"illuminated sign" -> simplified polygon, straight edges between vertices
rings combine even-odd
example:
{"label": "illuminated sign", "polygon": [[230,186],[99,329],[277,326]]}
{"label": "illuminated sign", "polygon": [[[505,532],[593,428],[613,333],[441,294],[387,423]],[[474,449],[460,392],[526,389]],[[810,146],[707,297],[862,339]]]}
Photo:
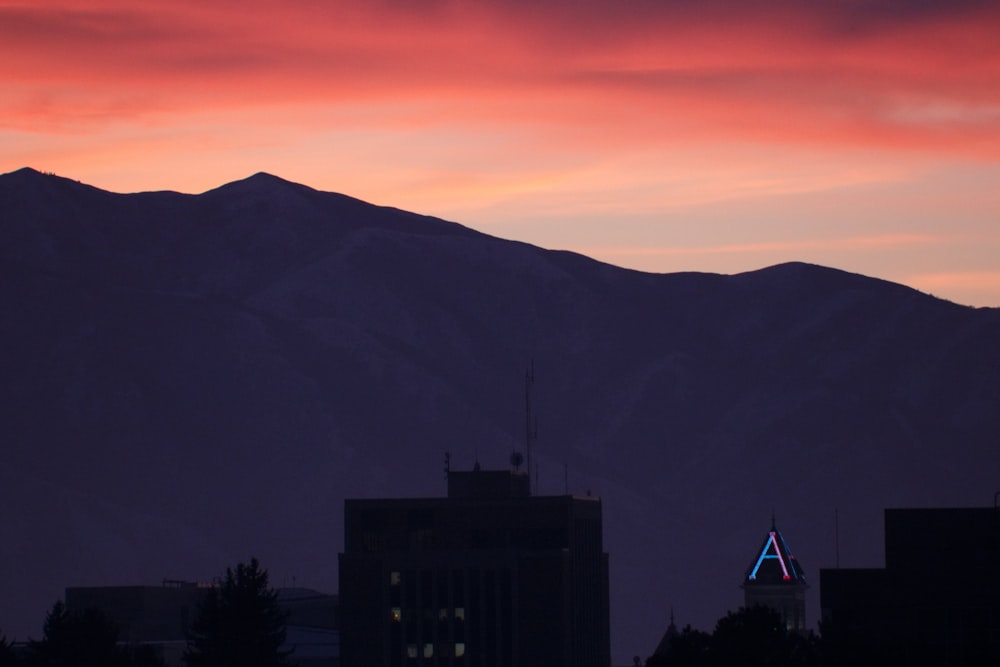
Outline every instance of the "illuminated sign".
{"label": "illuminated sign", "polygon": [[[784,581],[791,580],[793,575],[798,575],[795,571],[795,567],[787,548],[784,544],[783,540],[777,531],[773,530],[769,532],[769,536],[757,560],[748,577],[751,581],[755,580],[759,569],[766,559],[776,559],[781,567]],[[784,547],[785,554],[789,554],[787,563],[786,557],[782,555],[782,550],[779,546],[779,539]]]}

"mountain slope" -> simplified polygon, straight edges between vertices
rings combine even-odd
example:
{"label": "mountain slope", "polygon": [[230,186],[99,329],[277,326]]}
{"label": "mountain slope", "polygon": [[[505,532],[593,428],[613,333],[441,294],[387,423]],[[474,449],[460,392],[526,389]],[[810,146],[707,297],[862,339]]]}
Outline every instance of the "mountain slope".
{"label": "mountain slope", "polygon": [[0,506],[6,529],[0,556],[0,627],[9,635],[37,634],[45,610],[67,585],[154,583],[165,577],[210,579],[226,565],[256,554],[273,578],[335,591],[344,498],[444,494],[443,453],[450,450],[454,467],[502,467],[524,438],[524,370],[533,359],[539,438],[533,454],[541,493],[594,493],[604,498],[606,543],[612,563],[612,639],[615,659],[651,653],[673,606],[680,622],[705,627],[743,600],[737,585],[774,512],[788,542],[812,579],[810,624],[817,621],[818,568],[835,565],[834,512],[839,512],[842,565],[881,565],[881,511],[884,506],[986,504],[999,483],[1000,310],[960,307],[891,283],[794,262],[738,276],[639,273],[484,235],[452,223],[365,203],[260,174],[197,196],[163,192],[120,195],[28,170],[0,176],[0,387],[5,463],[0,469]]}

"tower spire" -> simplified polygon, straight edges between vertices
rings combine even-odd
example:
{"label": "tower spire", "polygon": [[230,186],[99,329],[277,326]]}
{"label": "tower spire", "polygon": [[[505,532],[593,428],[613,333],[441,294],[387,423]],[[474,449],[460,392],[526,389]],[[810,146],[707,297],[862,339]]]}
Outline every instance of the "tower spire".
{"label": "tower spire", "polygon": [[742,586],[745,593],[745,606],[749,608],[758,603],[780,612],[786,629],[792,631],[805,631],[805,592],[807,584],[799,562],[791,552],[781,533],[777,530],[774,512],[772,510],[772,523],[755,558],[747,569]]}
{"label": "tower spire", "polygon": [[529,494],[531,486],[531,477],[533,473],[537,475],[532,466],[532,443],[537,437],[537,421],[532,412],[531,390],[534,383],[534,362],[532,357],[525,373],[525,379],[526,431],[525,435],[526,453],[526,467],[528,475],[529,485]]}

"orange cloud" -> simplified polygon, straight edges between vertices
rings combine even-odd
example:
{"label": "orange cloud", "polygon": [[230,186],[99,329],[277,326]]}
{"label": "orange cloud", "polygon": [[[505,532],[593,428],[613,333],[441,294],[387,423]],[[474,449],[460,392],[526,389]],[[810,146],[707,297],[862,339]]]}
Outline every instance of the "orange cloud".
{"label": "orange cloud", "polygon": [[[866,145],[991,156],[1000,155],[997,110],[1000,105],[1000,46],[994,36],[999,14],[988,5],[958,3],[939,13],[897,2],[893,12],[872,11],[865,3],[707,2],[693,6],[636,0],[627,8],[594,2],[420,3],[273,2],[157,3],[47,3],[43,8],[0,4],[0,70],[6,82],[5,127],[22,129],[87,127],[144,114],[157,116],[257,105],[410,105],[430,99],[424,122],[471,124],[498,122],[546,129],[554,142],[659,143],[705,138]],[[286,114],[276,122],[295,122]]]}
{"label": "orange cloud", "polygon": [[[617,257],[656,271],[658,258],[705,252],[733,258],[795,259],[796,252],[836,263],[851,253],[875,256],[863,243],[911,229],[913,238],[879,247],[910,249],[906,261],[926,262],[934,225],[982,229],[993,244],[996,198],[992,195],[1000,152],[1000,4],[973,0],[938,2],[843,0],[675,1],[532,0],[324,1],[232,0],[137,3],[120,0],[0,1],[0,172],[31,165],[118,190],[171,188],[198,192],[259,170],[376,201],[501,228],[551,227],[575,236],[538,235],[546,244],[584,248],[619,246]],[[728,238],[713,225],[724,219],[748,222]],[[686,239],[689,250],[672,249],[675,238]],[[766,233],[753,225],[786,222]],[[817,238],[855,241],[798,241],[813,232]],[[597,234],[598,223],[615,233]]]}

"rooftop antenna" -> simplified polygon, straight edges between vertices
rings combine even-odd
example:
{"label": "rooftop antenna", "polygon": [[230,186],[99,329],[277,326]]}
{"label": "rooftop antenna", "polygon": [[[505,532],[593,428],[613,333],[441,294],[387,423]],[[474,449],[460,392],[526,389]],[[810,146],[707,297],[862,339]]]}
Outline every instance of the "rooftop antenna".
{"label": "rooftop antenna", "polygon": [[840,567],[840,554],[839,531],[839,509],[835,508],[835,550],[836,568],[839,569]]}
{"label": "rooftop antenna", "polygon": [[526,465],[529,481],[529,494],[531,487],[531,476],[533,469],[536,476],[536,487],[537,485],[537,470],[532,468],[532,460],[531,455],[533,442],[537,437],[537,421],[532,412],[531,392],[534,381],[534,363],[532,358],[525,373],[525,379],[526,431],[525,435],[526,445]]}

